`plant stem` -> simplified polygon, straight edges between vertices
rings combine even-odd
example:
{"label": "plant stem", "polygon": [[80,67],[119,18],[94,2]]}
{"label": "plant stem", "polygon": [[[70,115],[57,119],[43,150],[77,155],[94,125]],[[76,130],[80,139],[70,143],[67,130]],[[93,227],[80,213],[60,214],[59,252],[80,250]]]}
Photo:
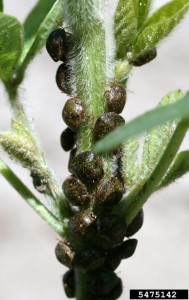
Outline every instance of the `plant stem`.
{"label": "plant stem", "polygon": [[86,270],[76,269],[74,271],[75,278],[76,290],[77,300],[84,300],[91,299],[91,297],[89,289],[91,276]]}
{"label": "plant stem", "polygon": [[104,93],[106,81],[106,67],[105,44],[105,32],[102,21],[97,13],[98,7],[98,1],[89,0],[85,4],[81,2],[81,5],[78,1],[74,0],[72,1],[65,1],[65,17],[66,21],[71,28],[73,33],[73,38],[76,42],[74,51],[75,53],[75,73],[76,95],[83,100],[84,119],[83,123],[78,133],[77,140],[77,144],[78,152],[89,150],[91,150],[94,124],[97,118],[104,113],[105,105]]}
{"label": "plant stem", "polygon": [[27,116],[22,102],[19,99],[17,87],[14,85],[14,81],[10,82],[4,82],[6,89],[6,90],[8,94],[9,102],[11,106],[13,113],[14,117],[22,123],[27,129],[32,129],[29,127],[31,127]]}
{"label": "plant stem", "polygon": [[180,122],[177,127],[164,153],[157,166],[147,181],[143,186],[136,196],[134,195],[128,199],[127,198],[122,201],[117,208],[120,214],[125,217],[128,224],[130,224],[139,211],[150,196],[156,189],[174,158],[180,146],[188,128],[188,122]]}
{"label": "plant stem", "polygon": [[52,227],[54,231],[58,233],[61,236],[65,235],[64,234],[63,230],[63,226],[55,216],[39,201],[36,197],[22,182],[13,172],[0,158],[0,172],[13,188],[18,192],[21,197],[25,199],[25,200],[37,213],[39,215]]}

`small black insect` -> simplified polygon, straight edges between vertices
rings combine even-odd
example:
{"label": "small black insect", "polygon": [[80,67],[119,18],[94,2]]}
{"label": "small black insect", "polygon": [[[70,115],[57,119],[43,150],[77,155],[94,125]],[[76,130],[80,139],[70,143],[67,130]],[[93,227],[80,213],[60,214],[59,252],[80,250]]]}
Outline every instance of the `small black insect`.
{"label": "small black insect", "polygon": [[104,248],[110,248],[114,245],[120,244],[123,240],[126,234],[126,228],[127,228],[125,220],[117,215],[113,214],[107,214],[98,219],[97,222],[98,237],[101,242],[101,246]]}
{"label": "small black insect", "polygon": [[129,237],[133,235],[142,227],[144,218],[144,213],[142,208],[130,224],[128,225],[126,233],[126,236]]}
{"label": "small black insect", "polygon": [[102,178],[104,174],[103,165],[101,158],[97,155],[89,151],[86,151],[79,154],[72,160],[70,168],[72,173],[76,175],[80,180],[86,184],[90,184],[101,179]]}
{"label": "small black insect", "polygon": [[55,62],[59,61],[63,61],[65,60],[66,50],[66,32],[63,28],[60,28],[53,30],[48,37],[46,44],[46,47],[47,51],[51,57]]}
{"label": "small black insect", "polygon": [[58,67],[56,75],[56,82],[59,89],[64,93],[71,95],[71,88],[69,82],[70,79],[69,70],[68,66],[64,63],[63,63]]}
{"label": "small black insect", "polygon": [[109,270],[104,270],[100,272],[97,273],[91,283],[91,293],[94,295],[101,296],[105,296],[109,295],[114,288],[117,284],[119,282],[119,278],[113,271]]}
{"label": "small black insect", "polygon": [[63,240],[57,244],[57,245],[55,249],[55,254],[58,261],[63,264],[69,268],[73,267],[72,266],[72,263],[74,255],[74,252],[71,246],[67,241]]}
{"label": "small black insect", "polygon": [[81,102],[81,100],[77,98],[70,98],[72,99],[68,99],[65,104],[63,110],[62,115],[64,122],[68,125],[71,130],[76,131],[78,130],[80,125],[81,125],[83,114],[83,110]]}
{"label": "small black insect", "polygon": [[[116,252],[117,251],[111,250],[113,251],[109,251],[106,255],[105,262],[105,266],[106,268],[114,271],[119,265],[121,263],[121,259]],[[113,248],[116,249],[118,248]]]}
{"label": "small black insect", "polygon": [[136,249],[138,241],[136,240],[138,239],[129,239],[125,241],[118,246],[116,250],[117,254],[121,259],[125,259],[131,257],[134,253]]}
{"label": "small black insect", "polygon": [[135,66],[141,66],[145,64],[150,62],[151,61],[156,58],[157,54],[157,52],[156,48],[149,50],[140,56],[135,59],[137,60],[131,61],[131,65],[132,64]]}
{"label": "small black insect", "polygon": [[62,147],[64,151],[70,151],[73,147],[75,143],[75,134],[68,126],[62,133],[60,137],[60,142]]}
{"label": "small black insect", "polygon": [[74,267],[80,269],[95,270],[101,268],[104,264],[105,257],[103,252],[97,249],[91,248],[87,249],[84,249],[77,252],[76,253],[74,257],[73,262]]}
{"label": "small black insect", "polygon": [[80,239],[86,241],[90,241],[94,236],[96,233],[96,217],[89,209],[87,210],[86,210],[78,212],[69,220],[68,225],[69,230],[72,235]]}
{"label": "small black insect", "polygon": [[64,275],[62,279],[63,286],[67,297],[70,298],[74,298],[75,296],[75,284],[74,271],[72,270],[68,270],[70,271],[67,271]]}
{"label": "small black insect", "polygon": [[105,113],[100,117],[97,120],[94,127],[94,140],[98,140],[104,137],[104,136],[112,131],[118,127],[125,124],[125,120],[121,116],[114,112],[107,112],[109,113]]}
{"label": "small black insect", "polygon": [[88,204],[91,199],[91,198],[84,184],[77,178],[73,176],[70,176],[64,181],[63,186],[63,190],[65,195],[73,205],[79,206]]}
{"label": "small black insect", "polygon": [[107,103],[107,111],[110,112],[114,112],[118,114],[119,114],[123,111],[126,101],[126,91],[124,87],[120,84],[118,82],[114,82],[110,84],[109,89],[105,94]]}
{"label": "small black insect", "polygon": [[33,184],[35,188],[39,193],[43,193],[47,192],[48,186],[48,182],[46,178],[42,178],[42,177],[35,173],[31,172],[31,176],[33,180]]}
{"label": "small black insect", "polygon": [[122,281],[118,276],[118,281],[109,295],[110,299],[113,300],[118,299],[121,295],[123,290]]}
{"label": "small black insect", "polygon": [[96,202],[98,205],[105,206],[114,205],[118,203],[121,199],[124,192],[124,188],[122,183],[115,177],[111,177],[111,178],[102,179],[98,186],[96,194]]}

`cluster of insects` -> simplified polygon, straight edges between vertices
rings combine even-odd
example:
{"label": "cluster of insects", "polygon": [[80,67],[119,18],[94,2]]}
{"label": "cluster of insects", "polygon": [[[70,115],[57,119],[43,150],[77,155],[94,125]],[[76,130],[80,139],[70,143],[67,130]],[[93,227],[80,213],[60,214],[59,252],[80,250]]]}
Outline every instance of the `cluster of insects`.
{"label": "cluster of insects", "polygon": [[[143,210],[140,211],[131,224],[127,225],[125,219],[117,215],[113,210],[115,206],[121,199],[125,191],[125,187],[121,176],[107,176],[104,171],[102,157],[90,151],[86,151],[78,153],[76,146],[75,148],[77,133],[83,121],[84,115],[84,111],[81,99],[73,94],[69,82],[70,71],[68,66],[69,54],[70,49],[66,46],[71,38],[71,34],[66,32],[62,27],[53,31],[49,36],[46,45],[47,51],[55,62],[62,61],[62,64],[58,68],[56,76],[56,81],[59,88],[62,92],[72,96],[65,104],[63,109],[62,116],[64,121],[68,127],[61,133],[61,145],[64,150],[70,152],[69,170],[72,174],[63,182],[63,190],[66,197],[73,212],[73,214],[68,223],[68,231],[66,239],[60,241],[57,245],[55,251],[58,261],[66,266],[70,269],[63,277],[63,284],[67,297],[71,298],[75,296],[75,286],[74,269],[86,270],[90,275],[89,289],[91,294],[91,299],[99,299],[113,300],[119,298],[122,292],[122,280],[116,275],[115,270],[123,259],[131,257],[135,251],[137,244],[137,239],[130,239],[141,227],[143,223]],[[120,114],[122,112],[126,102],[126,92],[123,86],[116,82],[112,82],[105,93],[106,103],[106,112],[97,119],[94,125],[93,132],[93,138],[94,142],[102,138],[117,127],[122,125],[126,122]]]}

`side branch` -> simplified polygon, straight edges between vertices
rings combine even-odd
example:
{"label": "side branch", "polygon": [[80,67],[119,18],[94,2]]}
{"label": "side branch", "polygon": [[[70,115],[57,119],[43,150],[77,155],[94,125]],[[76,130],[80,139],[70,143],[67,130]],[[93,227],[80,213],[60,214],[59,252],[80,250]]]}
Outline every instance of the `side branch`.
{"label": "side branch", "polygon": [[0,172],[3,176],[10,184],[19,194],[37,213],[37,214],[41,216],[41,218],[45,220],[53,229],[56,232],[61,236],[65,235],[64,234],[63,230],[63,226],[59,221],[52,213],[52,212],[47,209],[36,197],[13,172],[0,158]]}

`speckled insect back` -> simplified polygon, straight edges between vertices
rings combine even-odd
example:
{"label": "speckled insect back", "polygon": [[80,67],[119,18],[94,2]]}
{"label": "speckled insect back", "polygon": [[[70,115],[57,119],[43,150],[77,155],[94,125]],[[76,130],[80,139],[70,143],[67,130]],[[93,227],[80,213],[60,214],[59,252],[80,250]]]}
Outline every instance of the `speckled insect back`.
{"label": "speckled insect back", "polygon": [[48,37],[46,44],[46,47],[47,51],[51,57],[55,62],[60,61],[64,61],[66,58],[66,32],[63,28],[59,28],[54,30],[53,30]]}
{"label": "speckled insect back", "polygon": [[55,254],[58,261],[66,266],[66,267],[71,268],[72,268],[73,259],[74,255],[74,251],[70,243],[64,240],[60,240],[55,249]]}
{"label": "speckled insect back", "polygon": [[115,177],[110,177],[112,178],[108,178],[101,180],[98,186],[95,199],[97,204],[101,206],[111,206],[117,204],[121,199],[124,192],[124,187],[122,183]]}
{"label": "speckled insect back", "polygon": [[118,127],[124,125],[125,123],[125,121],[123,117],[114,112],[107,112],[109,113],[105,113],[100,117],[97,120],[94,127],[94,140],[96,141],[104,137],[104,136],[112,131]]}
{"label": "speckled insect back", "polygon": [[90,202],[91,198],[91,197],[88,192],[87,189],[83,183],[77,178],[73,176],[69,176],[64,182],[63,185],[63,190],[65,195],[71,203],[72,205],[79,206],[86,205]]}
{"label": "speckled insect back", "polygon": [[97,216],[89,209],[86,210],[78,212],[70,219],[68,224],[68,228],[70,232],[73,236],[74,237],[85,242],[85,241],[89,241],[93,239],[93,238],[96,234],[96,222]]}
{"label": "speckled insect back", "polygon": [[72,98],[68,100],[67,100],[64,106],[62,114],[62,117],[64,121],[68,126],[70,129],[74,131],[74,132],[78,130],[82,122],[83,116],[83,109],[81,100],[78,98]]}
{"label": "speckled insect back", "polygon": [[103,165],[102,159],[97,155],[92,152],[88,151],[86,151],[79,154],[73,158],[72,162],[71,163],[70,168],[73,174],[75,174],[83,183],[87,184],[91,184],[98,181],[102,178],[104,174]]}
{"label": "speckled insect back", "polygon": [[114,112],[118,114],[120,114],[123,110],[125,106],[126,102],[126,91],[124,87],[120,84],[118,82],[114,82],[109,85],[108,89],[105,94],[106,99],[107,111],[110,112]]}
{"label": "speckled insect back", "polygon": [[62,63],[58,68],[57,70],[56,77],[56,82],[59,89],[64,93],[71,95],[71,89],[69,81],[70,79],[70,75],[68,65],[67,67],[66,63]]}

